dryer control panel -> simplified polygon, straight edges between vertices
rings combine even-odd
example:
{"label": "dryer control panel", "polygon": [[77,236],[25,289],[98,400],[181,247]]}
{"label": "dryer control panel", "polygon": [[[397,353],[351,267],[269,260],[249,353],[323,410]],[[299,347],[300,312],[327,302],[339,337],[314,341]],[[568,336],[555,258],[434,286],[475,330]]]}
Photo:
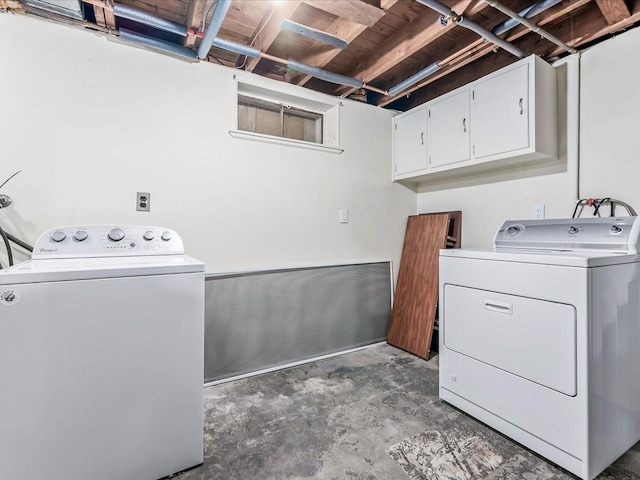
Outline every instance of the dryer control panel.
{"label": "dryer control panel", "polygon": [[33,252],[32,259],[107,257],[116,257],[158,255],[184,255],[184,250],[182,240],[176,232],[166,228],[150,226],[84,226],[62,227],[50,230],[44,233],[37,242]]}
{"label": "dryer control panel", "polygon": [[550,250],[557,251],[593,250],[613,253],[630,254],[638,253],[640,246],[640,222],[637,217],[598,217],[594,218],[549,219],[506,221],[500,228],[494,238],[494,248]]}

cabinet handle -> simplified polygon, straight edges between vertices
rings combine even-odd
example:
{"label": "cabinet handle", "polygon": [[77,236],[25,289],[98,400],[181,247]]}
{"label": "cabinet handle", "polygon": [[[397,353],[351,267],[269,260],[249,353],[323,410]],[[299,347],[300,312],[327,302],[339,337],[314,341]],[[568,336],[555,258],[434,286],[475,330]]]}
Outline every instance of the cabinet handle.
{"label": "cabinet handle", "polygon": [[519,99],[520,115],[524,114],[523,113],[523,98],[521,98]]}
{"label": "cabinet handle", "polygon": [[466,132],[467,128],[466,130],[466,118],[463,118],[463,123],[462,121],[463,127],[463,132]]}
{"label": "cabinet handle", "polygon": [[421,144],[424,145],[424,132],[421,132]]}

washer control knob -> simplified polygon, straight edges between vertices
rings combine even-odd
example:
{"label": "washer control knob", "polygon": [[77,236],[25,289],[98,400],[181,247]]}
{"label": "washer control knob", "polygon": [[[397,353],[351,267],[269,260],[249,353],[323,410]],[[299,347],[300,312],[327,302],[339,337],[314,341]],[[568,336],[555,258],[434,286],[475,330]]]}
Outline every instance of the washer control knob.
{"label": "washer control knob", "polygon": [[79,242],[81,242],[87,239],[88,238],[88,234],[83,230],[79,230],[73,235],[73,239]]}
{"label": "washer control knob", "polygon": [[163,241],[167,241],[171,240],[172,236],[171,232],[167,231],[166,231],[162,233],[161,237]]}
{"label": "washer control knob", "polygon": [[52,233],[50,237],[53,242],[61,242],[66,239],[66,235],[63,231],[57,230]]}
{"label": "washer control knob", "polygon": [[512,225],[507,228],[507,234],[510,236],[514,236],[521,232],[521,227],[516,225]]}
{"label": "washer control knob", "polygon": [[612,227],[611,225],[610,232],[612,234],[620,234],[623,230],[623,228],[617,225],[613,225]]}
{"label": "washer control knob", "polygon": [[149,241],[153,240],[155,237],[155,235],[153,231],[147,230],[143,235],[144,240]]}
{"label": "washer control knob", "polygon": [[577,227],[573,226],[571,226],[568,231],[569,234],[577,234],[579,230]]}
{"label": "washer control knob", "polygon": [[117,242],[121,241],[125,236],[125,234],[122,229],[118,228],[113,228],[115,229],[110,230],[108,234],[108,238],[112,241]]}

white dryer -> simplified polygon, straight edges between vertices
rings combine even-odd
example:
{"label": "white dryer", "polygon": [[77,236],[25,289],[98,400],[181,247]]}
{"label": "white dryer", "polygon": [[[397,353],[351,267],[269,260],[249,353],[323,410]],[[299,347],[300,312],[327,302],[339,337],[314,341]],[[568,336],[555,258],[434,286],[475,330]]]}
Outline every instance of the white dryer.
{"label": "white dryer", "polygon": [[496,233],[493,250],[442,250],[440,256],[440,397],[582,478],[591,480],[640,439],[640,256],[638,252],[640,224],[637,217],[583,219],[507,221]]}
{"label": "white dryer", "polygon": [[203,358],[204,264],[184,254],[181,238],[169,229],[139,226],[86,226],[60,228],[45,233],[37,243],[31,260],[0,272],[0,479],[85,479],[157,479],[197,465],[203,462]]}

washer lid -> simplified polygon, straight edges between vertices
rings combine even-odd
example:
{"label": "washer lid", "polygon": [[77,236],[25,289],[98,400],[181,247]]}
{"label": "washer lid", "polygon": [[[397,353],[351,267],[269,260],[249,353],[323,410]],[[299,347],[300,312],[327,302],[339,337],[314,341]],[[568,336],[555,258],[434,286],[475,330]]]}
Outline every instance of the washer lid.
{"label": "washer lid", "polygon": [[499,249],[528,249],[577,252],[582,250],[606,253],[636,254],[640,249],[640,222],[637,217],[601,217],[596,218],[556,219],[522,220],[505,221],[494,237],[494,248]]}
{"label": "washer lid", "polygon": [[32,261],[27,261],[0,271],[0,285],[98,279],[156,275],[204,272],[204,263],[185,255],[172,255],[170,256],[151,256],[108,258],[55,259]]}

